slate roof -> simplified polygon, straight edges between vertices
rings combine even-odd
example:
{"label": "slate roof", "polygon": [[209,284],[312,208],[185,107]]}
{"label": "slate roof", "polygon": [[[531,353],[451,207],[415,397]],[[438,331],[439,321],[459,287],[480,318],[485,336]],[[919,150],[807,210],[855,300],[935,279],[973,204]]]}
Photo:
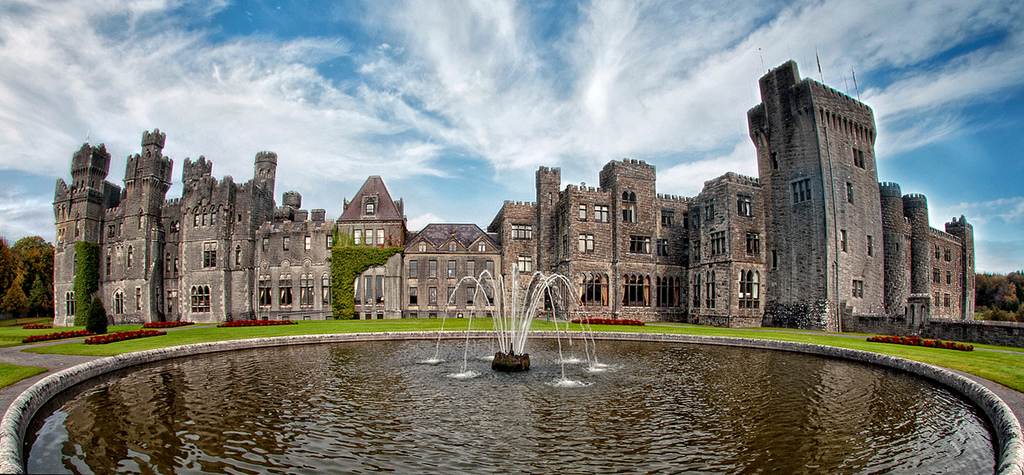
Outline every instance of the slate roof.
{"label": "slate roof", "polygon": [[484,237],[495,250],[500,248],[495,235],[486,233],[474,224],[462,224],[434,223],[426,226],[419,232],[410,235],[406,242],[406,249],[412,249],[413,243],[421,237],[436,248],[439,248],[453,236],[464,248],[468,248],[482,236]]}
{"label": "slate roof", "polygon": [[[376,175],[369,176],[337,221],[361,221],[365,219],[382,220],[402,220],[403,217],[395,205],[381,177]],[[362,212],[363,197],[371,197],[376,196],[377,200],[376,213],[372,216],[363,217]]]}

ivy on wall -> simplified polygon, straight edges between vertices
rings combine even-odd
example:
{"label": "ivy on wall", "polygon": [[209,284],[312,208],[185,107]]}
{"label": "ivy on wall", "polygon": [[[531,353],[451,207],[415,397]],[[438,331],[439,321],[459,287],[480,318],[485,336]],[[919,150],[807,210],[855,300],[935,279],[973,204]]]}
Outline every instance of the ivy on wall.
{"label": "ivy on wall", "polygon": [[351,319],[355,317],[354,304],[354,282],[357,277],[371,267],[385,264],[390,257],[402,251],[401,247],[380,248],[353,244],[335,232],[334,244],[331,250],[331,277],[332,307],[334,318],[339,319]]}
{"label": "ivy on wall", "polygon": [[75,242],[75,261],[76,268],[73,286],[75,296],[76,310],[74,321],[75,326],[84,326],[90,311],[92,300],[92,295],[98,290],[99,276],[99,264],[100,248],[99,243]]}

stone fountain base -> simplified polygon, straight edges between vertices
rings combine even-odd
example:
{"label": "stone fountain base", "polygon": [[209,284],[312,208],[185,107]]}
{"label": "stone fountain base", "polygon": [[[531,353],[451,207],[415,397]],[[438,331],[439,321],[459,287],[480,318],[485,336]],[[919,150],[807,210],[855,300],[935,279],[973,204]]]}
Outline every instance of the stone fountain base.
{"label": "stone fountain base", "polygon": [[499,352],[496,353],[492,362],[492,370],[506,372],[523,372],[529,370],[530,366],[530,358],[528,354],[517,355],[512,351],[506,354]]}

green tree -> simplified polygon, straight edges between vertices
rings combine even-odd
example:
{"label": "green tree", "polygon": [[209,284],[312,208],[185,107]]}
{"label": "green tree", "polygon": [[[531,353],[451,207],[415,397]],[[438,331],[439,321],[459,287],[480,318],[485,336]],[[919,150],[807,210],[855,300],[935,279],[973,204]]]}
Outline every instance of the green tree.
{"label": "green tree", "polygon": [[34,317],[53,317],[53,300],[47,287],[43,282],[42,277],[37,276],[33,283],[28,297],[29,305],[29,314]]}
{"label": "green tree", "polygon": [[17,263],[10,249],[6,240],[0,236],[0,296],[4,295],[11,285],[18,273]]}
{"label": "green tree", "polygon": [[0,312],[13,315],[16,317],[24,315],[28,312],[29,306],[29,301],[22,288],[22,283],[23,277],[19,274],[14,280],[0,303]]}
{"label": "green tree", "polygon": [[10,248],[20,270],[24,276],[24,290],[28,295],[37,277],[42,278],[44,285],[51,285],[53,281],[54,247],[41,237],[37,236],[21,238]]}
{"label": "green tree", "polygon": [[99,297],[93,297],[93,298],[89,307],[86,323],[86,330],[96,334],[103,334],[107,333],[107,316],[102,302]]}

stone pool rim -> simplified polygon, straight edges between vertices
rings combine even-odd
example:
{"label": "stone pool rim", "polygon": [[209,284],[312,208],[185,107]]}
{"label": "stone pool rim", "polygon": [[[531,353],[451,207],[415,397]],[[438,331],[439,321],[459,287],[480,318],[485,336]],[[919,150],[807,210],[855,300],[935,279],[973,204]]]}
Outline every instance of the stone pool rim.
{"label": "stone pool rim", "polygon": [[[10,406],[0,422],[0,473],[25,473],[23,446],[28,427],[38,411],[55,396],[75,385],[110,372],[163,360],[221,352],[280,346],[353,342],[449,339],[468,338],[465,331],[418,331],[414,332],[386,332],[303,335],[235,340],[190,344],[129,353],[97,359],[48,375],[21,393]],[[593,332],[593,339],[608,340],[715,345],[794,352],[848,360],[901,370],[936,382],[961,395],[981,409],[992,428],[996,441],[996,475],[1024,475],[1024,439],[1019,422],[1009,407],[995,394],[977,382],[939,366],[867,351],[804,343],[731,337],[645,333]],[[530,338],[555,338],[560,335],[581,338],[584,334],[577,332],[531,331]],[[476,339],[493,338],[494,331],[471,331],[468,337]]]}

